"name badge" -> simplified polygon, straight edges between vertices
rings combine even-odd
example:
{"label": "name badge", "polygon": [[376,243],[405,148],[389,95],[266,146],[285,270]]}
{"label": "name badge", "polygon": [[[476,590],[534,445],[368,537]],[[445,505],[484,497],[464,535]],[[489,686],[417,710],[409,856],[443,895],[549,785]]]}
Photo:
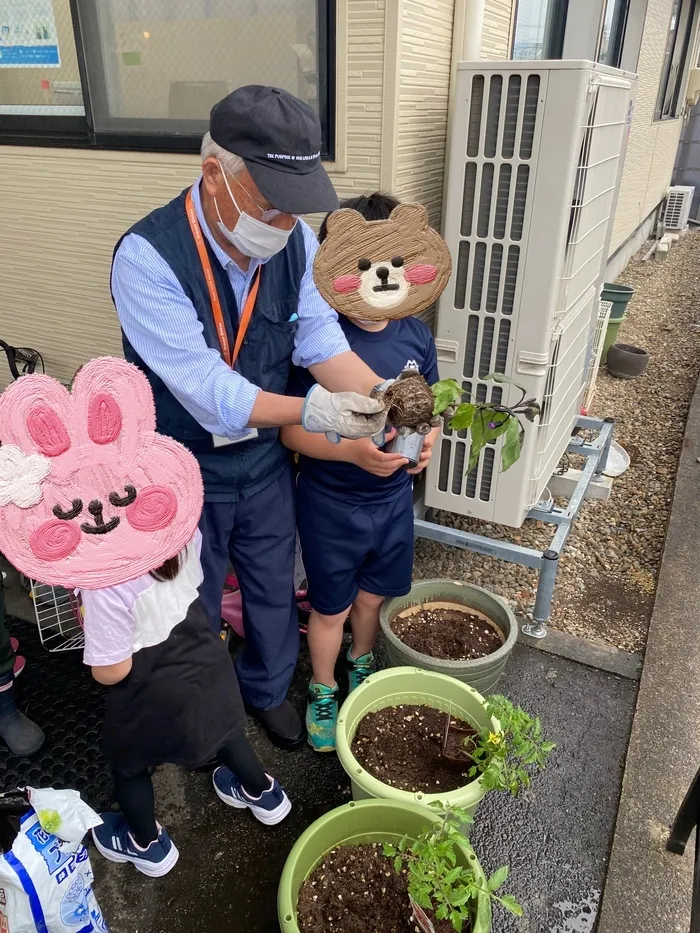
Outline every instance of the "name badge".
{"label": "name badge", "polygon": [[246,434],[239,438],[233,439],[213,434],[212,437],[214,447],[217,448],[244,443],[258,437],[258,429],[249,429]]}

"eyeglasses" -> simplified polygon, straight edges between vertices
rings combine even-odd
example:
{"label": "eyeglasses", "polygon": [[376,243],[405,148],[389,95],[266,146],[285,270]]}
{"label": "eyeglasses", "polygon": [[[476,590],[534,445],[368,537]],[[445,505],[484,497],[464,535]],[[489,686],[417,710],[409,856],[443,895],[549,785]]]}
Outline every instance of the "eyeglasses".
{"label": "eyeglasses", "polygon": [[261,212],[260,221],[266,223],[270,222],[281,215],[290,216],[296,220],[302,215],[297,214],[292,214],[272,208],[268,209],[263,208],[253,197],[247,189],[239,182],[237,178],[225,169],[224,170],[229,176],[246,194],[249,198]]}

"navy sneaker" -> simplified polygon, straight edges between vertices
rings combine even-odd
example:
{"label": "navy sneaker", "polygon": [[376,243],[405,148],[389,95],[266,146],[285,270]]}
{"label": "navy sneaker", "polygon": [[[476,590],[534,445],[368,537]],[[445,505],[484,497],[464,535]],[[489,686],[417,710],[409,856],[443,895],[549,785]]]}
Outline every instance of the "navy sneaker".
{"label": "navy sneaker", "polygon": [[150,877],[161,877],[167,874],[177,863],[180,854],[170,839],[165,829],[159,826],[159,836],[144,850],[137,847],[129,831],[127,823],[122,814],[109,812],[101,814],[103,824],[92,829],[93,840],[98,851],[109,861],[120,863],[130,862],[141,872]]}
{"label": "navy sneaker", "polygon": [[213,785],[218,797],[228,805],[240,809],[248,808],[259,821],[266,825],[275,825],[281,822],[289,813],[291,809],[291,802],[284,791],[275,779],[267,775],[270,779],[270,786],[259,798],[254,798],[248,795],[238,778],[226,766],[221,766],[213,773]]}

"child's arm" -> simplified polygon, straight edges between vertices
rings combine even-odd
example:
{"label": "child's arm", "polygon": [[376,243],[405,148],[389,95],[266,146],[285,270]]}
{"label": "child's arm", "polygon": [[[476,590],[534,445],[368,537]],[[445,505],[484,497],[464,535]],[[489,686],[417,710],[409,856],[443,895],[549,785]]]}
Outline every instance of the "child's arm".
{"label": "child's arm", "polygon": [[132,658],[130,657],[125,660],[114,664],[106,665],[93,665],[91,669],[93,677],[98,683],[109,686],[116,684],[125,679],[131,671],[132,667]]}
{"label": "child's arm", "polygon": [[[324,435],[312,434],[305,431],[303,427],[294,425],[281,428],[281,440],[288,449],[315,459],[338,461],[351,463],[377,476],[389,476],[409,462],[399,454],[385,452],[377,448],[369,438],[354,440],[341,439],[340,443],[336,445],[328,441]],[[391,439],[393,433],[387,435],[387,440]]]}
{"label": "child's arm", "polygon": [[83,662],[91,667],[93,678],[103,685],[111,686],[124,680],[131,672],[135,621],[132,613],[127,606],[118,587],[109,587],[99,590],[81,590],[85,644],[83,656]]}

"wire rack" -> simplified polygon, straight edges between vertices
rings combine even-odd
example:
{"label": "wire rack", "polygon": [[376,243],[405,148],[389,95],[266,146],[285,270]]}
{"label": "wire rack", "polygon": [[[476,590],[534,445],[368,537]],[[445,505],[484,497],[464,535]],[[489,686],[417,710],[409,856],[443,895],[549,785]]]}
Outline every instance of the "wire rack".
{"label": "wire rack", "polygon": [[62,652],[84,648],[84,635],[82,623],[83,613],[81,601],[78,595],[65,589],[31,581],[30,598],[32,599],[41,643],[49,652]]}
{"label": "wire rack", "polygon": [[585,387],[582,406],[582,414],[588,415],[592,406],[596,389],[596,382],[602,358],[603,349],[613,302],[605,301],[600,301],[600,308],[597,320],[588,372]]}

